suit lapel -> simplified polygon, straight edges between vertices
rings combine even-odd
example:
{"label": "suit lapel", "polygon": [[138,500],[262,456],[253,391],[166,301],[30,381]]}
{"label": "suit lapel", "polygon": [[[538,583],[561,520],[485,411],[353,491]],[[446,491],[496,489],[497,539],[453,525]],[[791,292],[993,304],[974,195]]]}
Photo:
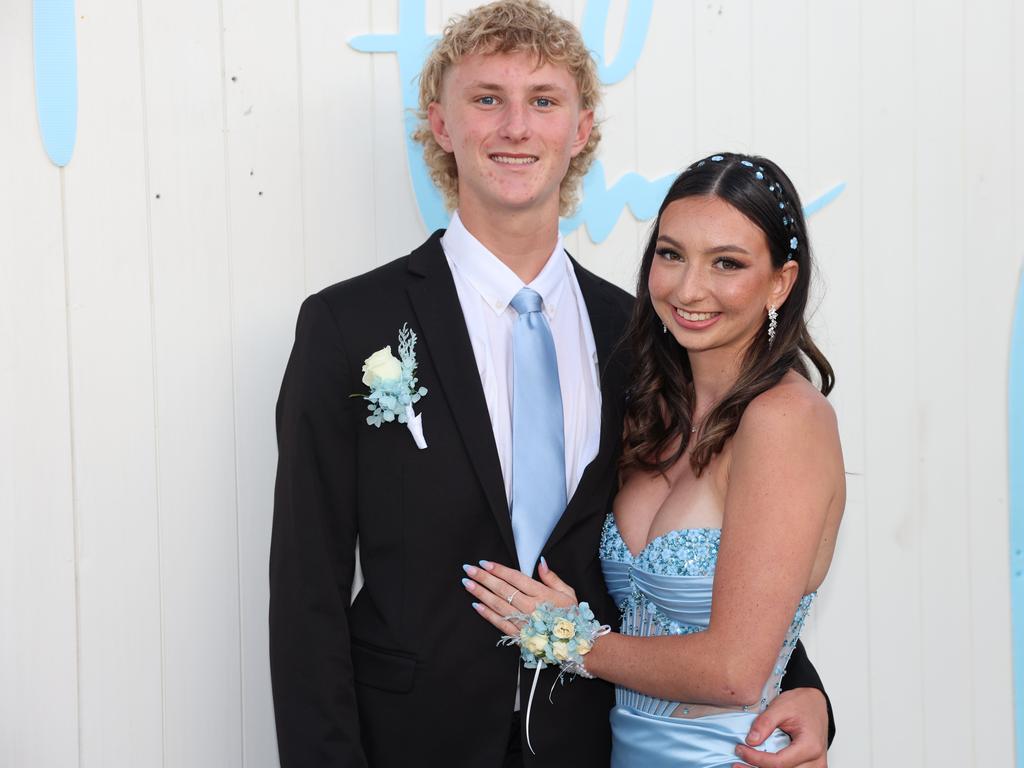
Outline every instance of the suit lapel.
{"label": "suit lapel", "polygon": [[609,364],[623,333],[622,311],[608,294],[608,289],[593,275],[582,268],[576,261],[572,260],[573,265],[589,316],[594,337],[600,375],[602,409],[598,452],[585,470],[573,495],[545,545],[545,549],[554,545],[571,527],[574,520],[592,504],[594,489],[607,479],[601,476],[609,454],[615,451],[621,435],[622,421],[622,403],[625,393],[625,381],[620,375],[610,375]]}
{"label": "suit lapel", "polygon": [[409,286],[408,293],[422,333],[421,341],[426,346],[470,460],[487,498],[492,513],[510,553],[516,552],[501,468],[489,415],[470,339],[453,279],[439,241],[441,234],[439,230],[409,257],[409,270],[422,278]]}

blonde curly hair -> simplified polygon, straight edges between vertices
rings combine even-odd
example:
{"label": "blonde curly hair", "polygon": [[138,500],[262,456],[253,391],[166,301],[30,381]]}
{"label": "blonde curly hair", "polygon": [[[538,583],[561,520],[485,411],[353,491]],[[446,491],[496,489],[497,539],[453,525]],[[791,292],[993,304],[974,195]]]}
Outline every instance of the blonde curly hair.
{"label": "blonde curly hair", "polygon": [[[451,210],[458,205],[458,172],[454,154],[446,152],[435,139],[427,120],[427,110],[431,103],[440,101],[443,79],[449,67],[468,55],[525,52],[536,54],[539,64],[551,64],[565,67],[576,82],[583,110],[595,110],[600,100],[600,87],[595,63],[578,30],[573,24],[559,17],[545,4],[536,0],[502,0],[475,8],[465,15],[451,19],[420,73],[418,115],[420,122],[411,137],[424,146],[424,159],[433,181],[442,193],[447,207]],[[596,120],[586,145],[571,161],[559,192],[559,208],[561,216],[568,216],[576,209],[581,181],[593,161],[601,136]]]}

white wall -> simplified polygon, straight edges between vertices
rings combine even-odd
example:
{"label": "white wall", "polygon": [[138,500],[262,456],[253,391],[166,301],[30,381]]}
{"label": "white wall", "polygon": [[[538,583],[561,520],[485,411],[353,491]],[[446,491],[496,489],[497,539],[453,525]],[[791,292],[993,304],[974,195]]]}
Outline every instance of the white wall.
{"label": "white wall", "polygon": [[[267,564],[275,460],[273,408],[300,300],[321,287],[404,254],[425,236],[407,179],[396,56],[359,53],[345,43],[356,34],[396,31],[398,2],[78,0],[79,126],[75,158],[61,171],[45,159],[34,115],[30,3],[0,0],[0,590],[0,765],[7,767],[276,766],[266,646]],[[835,704],[840,733],[829,759],[832,766],[991,766],[1012,762],[1006,442],[1006,372],[1013,294],[1024,252],[1014,224],[1024,195],[1024,59],[1013,48],[1024,35],[1024,11],[1011,0],[688,0],[659,0],[641,60],[632,74],[606,90],[604,160],[610,183],[628,171],[658,178],[717,148],[768,154],[789,171],[807,201],[844,180],[847,190],[810,222],[825,289],[814,327],[838,374],[836,401],[849,471],[849,501],[837,557],[804,636]],[[578,230],[566,242],[586,265],[628,287],[647,226],[626,213],[600,245]],[[427,0],[428,29],[473,3]],[[585,2],[564,0],[554,6],[579,21]],[[612,19],[625,15],[626,0],[615,0]]]}

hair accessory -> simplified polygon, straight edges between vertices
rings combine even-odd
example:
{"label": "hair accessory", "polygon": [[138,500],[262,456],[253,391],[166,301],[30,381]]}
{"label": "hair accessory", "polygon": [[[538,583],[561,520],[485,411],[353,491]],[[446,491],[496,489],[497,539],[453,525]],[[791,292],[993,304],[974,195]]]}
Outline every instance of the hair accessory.
{"label": "hair accessory", "polygon": [[771,304],[768,309],[768,330],[767,328],[769,350],[772,348],[776,335],[778,313],[774,304]]}
{"label": "hair accessory", "polygon": [[[784,211],[789,204],[784,195],[782,183],[769,178],[763,166],[756,165],[749,159],[732,155],[738,158],[740,165],[754,170],[754,175],[757,180],[766,182],[768,191],[776,198],[779,209]],[[786,261],[792,261],[797,255],[799,242],[797,236],[792,236],[789,242],[789,252],[786,256]],[[784,215],[781,223],[793,234],[796,224],[795,217]],[[726,157],[721,154],[717,154],[706,159],[715,162],[722,162]],[[694,166],[688,167],[684,173],[691,171],[695,167],[699,168],[706,164],[706,160],[701,160]]]}

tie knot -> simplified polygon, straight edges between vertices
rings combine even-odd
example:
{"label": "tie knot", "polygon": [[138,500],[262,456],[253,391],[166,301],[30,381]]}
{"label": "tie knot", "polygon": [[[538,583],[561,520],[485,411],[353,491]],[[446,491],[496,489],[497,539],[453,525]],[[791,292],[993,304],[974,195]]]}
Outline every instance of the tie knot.
{"label": "tie knot", "polygon": [[524,286],[513,298],[510,303],[519,315],[537,312],[541,311],[542,301],[541,296],[535,291]]}

